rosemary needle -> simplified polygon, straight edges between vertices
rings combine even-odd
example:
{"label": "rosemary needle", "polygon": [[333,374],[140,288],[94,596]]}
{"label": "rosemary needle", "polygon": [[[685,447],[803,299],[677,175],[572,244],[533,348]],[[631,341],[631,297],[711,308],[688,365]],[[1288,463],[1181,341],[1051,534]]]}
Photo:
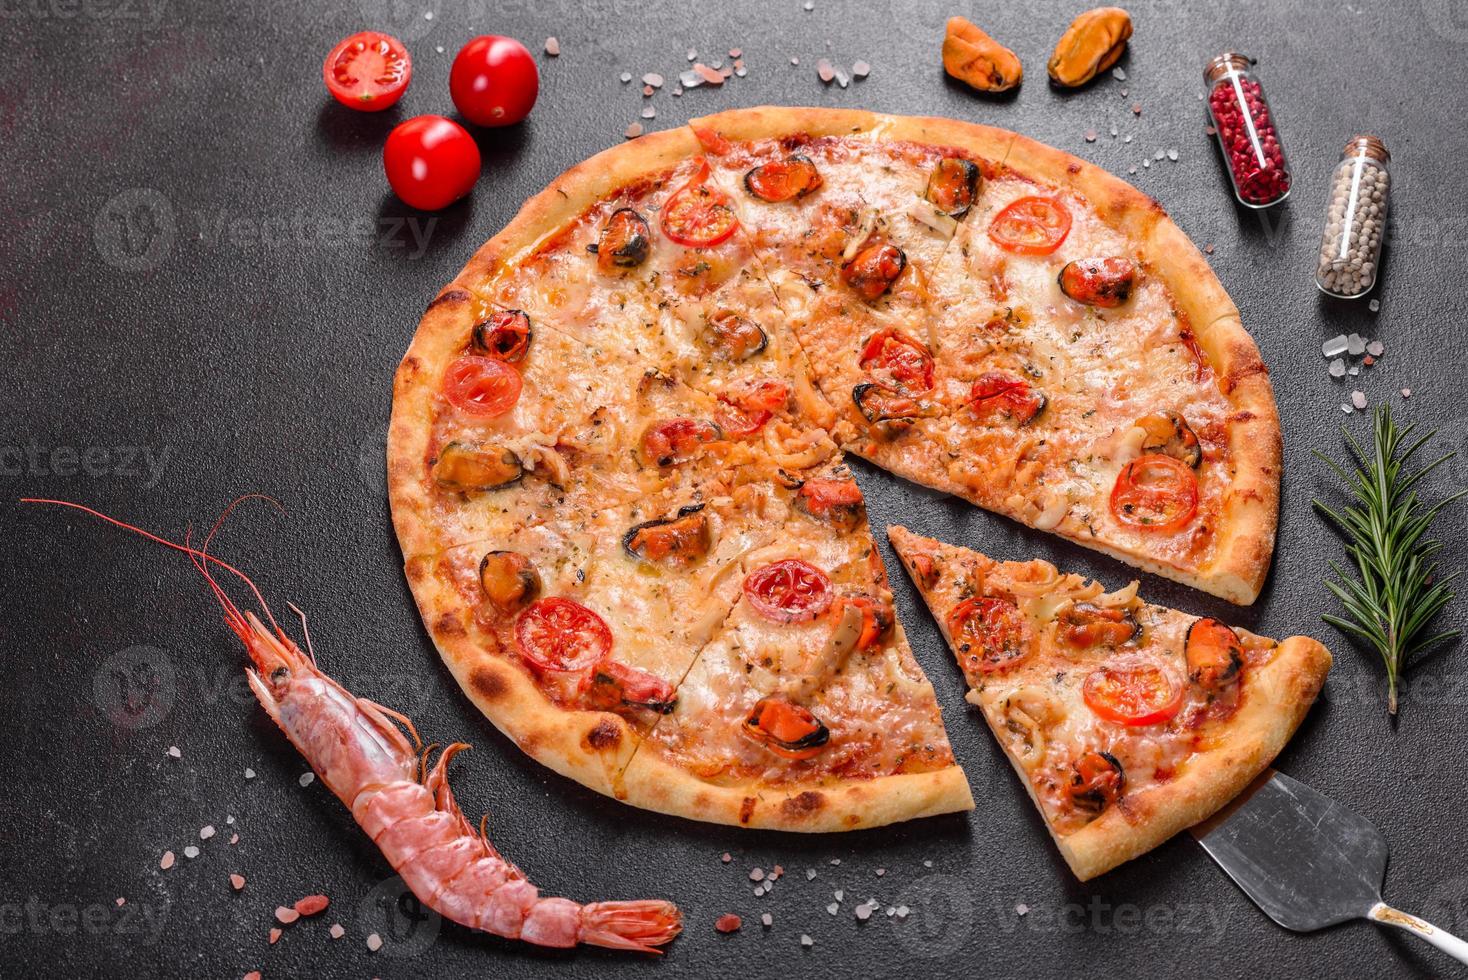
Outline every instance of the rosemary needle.
{"label": "rosemary needle", "polygon": [[1428,634],[1432,620],[1455,596],[1448,586],[1458,573],[1439,578],[1434,557],[1441,549],[1441,541],[1422,538],[1442,509],[1468,492],[1463,489],[1429,507],[1418,499],[1415,486],[1428,473],[1456,454],[1448,453],[1412,473],[1405,470],[1409,459],[1437,433],[1431,432],[1411,443],[1416,424],[1399,429],[1385,404],[1373,410],[1371,451],[1367,452],[1343,427],[1342,433],[1353,455],[1351,472],[1318,451],[1314,453],[1341,477],[1354,499],[1342,509],[1334,509],[1317,499],[1312,504],[1339,527],[1346,538],[1346,552],[1356,566],[1357,577],[1349,576],[1337,562],[1330,563],[1337,579],[1324,582],[1341,603],[1347,616],[1323,615],[1324,621],[1369,643],[1381,655],[1388,678],[1388,713],[1395,717],[1398,704],[1398,679],[1417,653],[1460,634],[1457,629]]}

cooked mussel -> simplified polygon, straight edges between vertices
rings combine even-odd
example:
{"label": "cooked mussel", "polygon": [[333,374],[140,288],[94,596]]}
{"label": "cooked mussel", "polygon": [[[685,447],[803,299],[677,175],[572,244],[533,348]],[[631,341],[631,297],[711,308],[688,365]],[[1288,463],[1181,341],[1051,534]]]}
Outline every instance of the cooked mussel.
{"label": "cooked mussel", "polygon": [[1064,788],[1067,797],[1077,810],[1094,815],[1099,814],[1118,799],[1124,790],[1125,778],[1123,767],[1113,754],[1103,751],[1087,751],[1073,763],[1070,779]]}
{"label": "cooked mussel", "polygon": [[601,232],[598,242],[588,248],[597,256],[598,269],[605,273],[638,266],[647,259],[651,248],[651,232],[647,221],[640,213],[631,208],[624,207],[614,212]]}
{"label": "cooked mussel", "polygon": [[443,447],[431,468],[432,477],[440,488],[461,492],[494,490],[508,486],[520,480],[525,472],[519,457],[512,451],[502,446],[491,444],[455,441]]}
{"label": "cooked mussel", "polygon": [[720,311],[708,318],[704,336],[705,344],[716,354],[728,361],[739,362],[756,356],[767,350],[768,336],[762,327],[753,320],[734,311]]}
{"label": "cooked mussel", "polygon": [[847,286],[864,299],[871,302],[886,294],[907,267],[907,257],[901,248],[889,242],[878,241],[863,248],[848,262],[843,265],[841,275]]}
{"label": "cooked mussel", "polygon": [[1058,283],[1062,292],[1075,301],[1100,308],[1115,308],[1128,300],[1136,282],[1136,266],[1128,259],[1117,257],[1090,257],[1071,261],[1062,268],[1058,276]]}
{"label": "cooked mussel", "polygon": [[623,535],[622,544],[626,554],[643,561],[680,567],[691,564],[703,558],[708,552],[712,543],[712,528],[702,503],[681,507],[675,517],[651,520],[634,526]]}
{"label": "cooked mussel", "polygon": [[860,383],[853,388],[852,396],[854,402],[865,419],[871,424],[902,425],[910,424],[923,414],[923,407],[917,399],[887,386],[873,383]]}
{"label": "cooked mussel", "polygon": [[1074,648],[1083,649],[1095,647],[1115,647],[1134,639],[1140,632],[1140,626],[1131,609],[1103,607],[1088,602],[1076,602],[1063,609],[1057,616],[1059,638],[1066,644]]}
{"label": "cooked mussel", "polygon": [[513,612],[529,604],[539,595],[542,585],[538,571],[525,555],[512,551],[499,550],[489,552],[482,558],[479,568],[479,580],[486,599],[502,612]]}
{"label": "cooked mussel", "polygon": [[747,735],[778,755],[797,760],[814,757],[829,741],[830,733],[826,725],[807,709],[782,698],[768,697],[762,699],[756,704],[744,723],[743,729]]}
{"label": "cooked mussel", "polygon": [[795,507],[813,519],[827,522],[842,530],[852,530],[862,523],[864,511],[864,499],[860,489],[854,480],[823,477],[814,477],[804,481],[795,496]]}
{"label": "cooked mussel", "polygon": [[1238,635],[1228,626],[1212,618],[1200,618],[1190,625],[1185,639],[1185,657],[1190,681],[1207,690],[1218,690],[1233,682],[1238,677],[1243,665],[1243,649]]}
{"label": "cooked mussel", "polygon": [[770,203],[778,203],[806,196],[821,186],[822,178],[813,161],[804,155],[796,154],[779,161],[773,161],[756,167],[747,172],[744,179],[745,187],[751,195]]}
{"label": "cooked mussel", "polygon": [[1201,445],[1196,435],[1180,413],[1169,411],[1143,416],[1135,424],[1147,433],[1140,447],[1143,453],[1156,453],[1171,456],[1196,469],[1201,465],[1202,457]]}
{"label": "cooked mussel", "polygon": [[939,161],[930,176],[925,192],[925,198],[942,212],[957,220],[964,218],[977,198],[982,173],[976,164],[968,160],[950,156]]}
{"label": "cooked mussel", "polygon": [[533,333],[529,316],[522,310],[502,310],[494,313],[486,319],[476,324],[473,330],[472,339],[475,352],[512,363],[521,361],[527,353],[533,338]]}

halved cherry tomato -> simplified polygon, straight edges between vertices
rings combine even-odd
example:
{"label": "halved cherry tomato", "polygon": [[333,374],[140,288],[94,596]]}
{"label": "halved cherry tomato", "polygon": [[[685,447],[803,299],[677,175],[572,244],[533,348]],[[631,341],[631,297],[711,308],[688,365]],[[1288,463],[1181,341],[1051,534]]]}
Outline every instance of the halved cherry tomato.
{"label": "halved cherry tomato", "polygon": [[1172,672],[1154,657],[1138,653],[1115,657],[1089,674],[1083,685],[1083,700],[1094,713],[1105,720],[1124,725],[1139,726],[1162,723],[1176,715],[1182,704],[1183,688]]}
{"label": "halved cherry tomato", "polygon": [[1189,680],[1207,690],[1220,689],[1238,677],[1243,665],[1243,648],[1239,637],[1230,627],[1214,619],[1202,617],[1191,625],[1186,633],[1185,652]]}
{"label": "halved cherry tomato", "polygon": [[865,345],[860,356],[860,366],[879,380],[908,392],[926,392],[934,387],[934,358],[923,343],[896,329],[886,329],[874,334]]}
{"label": "halved cherry tomato", "polygon": [[834,597],[831,579],[821,569],[801,559],[784,559],[763,566],[748,575],[743,584],[743,592],[753,608],[765,618],[778,623],[795,623],[809,621],[823,614],[831,607]]}
{"label": "halved cherry tomato", "polygon": [[782,410],[788,403],[791,389],[783,382],[771,379],[767,379],[748,384],[719,396],[720,407],[716,420],[725,433],[736,438],[742,438],[756,433],[778,411]]}
{"label": "halved cherry tomato", "polygon": [[323,67],[324,81],[331,95],[341,104],[360,111],[374,112],[387,109],[399,100],[410,82],[412,73],[411,59],[403,44],[392,36],[373,31],[363,31],[346,38],[336,45],[326,57]]}
{"label": "halved cherry tomato", "polygon": [[1063,790],[1067,801],[1078,810],[1097,815],[1120,797],[1125,787],[1125,776],[1120,762],[1109,752],[1090,751],[1083,754],[1073,763],[1070,780]]}
{"label": "halved cherry tomato", "polygon": [[986,372],[976,379],[971,388],[968,404],[981,421],[991,421],[1008,418],[1023,426],[1033,420],[1047,405],[1047,397],[1023,379],[1016,376],[1000,372]]}
{"label": "halved cherry tomato", "polygon": [[1015,666],[1030,654],[1032,643],[1027,620],[1012,601],[991,597],[976,597],[964,600],[950,613],[948,625],[951,639],[962,664],[981,673],[999,672]]}
{"label": "halved cherry tomato", "polygon": [[998,214],[988,230],[989,237],[997,245],[1011,252],[1034,255],[1046,255],[1052,253],[1063,243],[1069,232],[1072,222],[1071,214],[1062,203],[1052,197],[1026,196],[1015,200]]}
{"label": "halved cherry tomato", "polygon": [[1136,279],[1136,268],[1130,260],[1119,257],[1091,257],[1072,261],[1063,267],[1058,276],[1058,284],[1065,295],[1075,301],[1102,308],[1117,308],[1130,297]]}
{"label": "halved cherry tomato", "polygon": [[626,665],[606,657],[598,663],[588,677],[583,700],[588,707],[604,710],[615,710],[624,706],[648,709],[661,714],[670,714],[676,706],[676,691],[671,683],[647,671]]}
{"label": "halved cherry tomato", "polygon": [[585,669],[602,660],[612,648],[613,639],[610,629],[597,613],[575,601],[560,596],[536,600],[518,616],[515,627],[515,642],[517,650],[534,667],[544,671],[572,672]]}
{"label": "halved cherry tomato", "polygon": [[644,430],[641,439],[641,449],[644,460],[661,468],[690,460],[701,446],[721,439],[724,435],[717,424],[707,420],[688,418],[676,418],[654,423]]}
{"label": "halved cherry tomato", "polygon": [[895,612],[890,603],[877,600],[868,595],[842,596],[833,606],[833,611],[839,621],[843,607],[848,604],[861,610],[862,620],[862,628],[854,647],[860,651],[871,647],[890,631],[895,621]]}
{"label": "halved cherry tomato", "polygon": [[806,514],[819,520],[825,520],[838,527],[846,529],[854,528],[860,521],[864,503],[863,493],[853,479],[818,478],[807,479],[796,494],[796,506]]}
{"label": "halved cherry tomato", "polygon": [[963,218],[971,208],[976,197],[981,175],[978,166],[970,161],[956,157],[948,157],[938,162],[931,175],[925,191],[925,198],[946,214],[957,220]]}
{"label": "halved cherry tomato", "polygon": [[689,182],[673,194],[662,207],[661,224],[664,234],[672,241],[690,247],[710,247],[720,244],[732,236],[738,227],[738,220],[724,193],[708,183],[710,168],[704,160]]}
{"label": "halved cherry tomato", "polygon": [[868,302],[875,301],[888,292],[907,266],[907,259],[903,250],[894,244],[879,241],[864,248],[849,262],[843,265],[841,275],[846,285]]}
{"label": "halved cherry tomato", "polygon": [[520,41],[504,36],[486,35],[472,39],[457,53],[451,68],[449,84],[452,101],[466,119],[479,126],[505,126],[520,122],[529,114],[538,96],[539,76],[534,58]]}
{"label": "halved cherry tomato", "polygon": [[769,203],[778,203],[805,196],[819,188],[823,181],[814,163],[808,157],[796,154],[781,161],[773,161],[754,168],[747,172],[744,179],[745,187],[754,196]]}
{"label": "halved cherry tomato", "polygon": [[778,697],[762,698],[754,707],[744,723],[743,730],[747,735],[779,755],[796,760],[812,758],[829,742],[829,730],[815,715],[805,708]]}
{"label": "halved cherry tomato", "polygon": [[423,115],[407,120],[393,129],[384,144],[383,161],[387,179],[395,194],[405,203],[421,210],[436,210],[444,208],[468,194],[481,174],[481,159],[477,144],[464,128],[443,116]]}
{"label": "halved cherry tomato", "polygon": [[637,267],[650,255],[651,231],[644,217],[634,209],[625,206],[614,212],[605,225],[596,244],[588,248],[597,255],[598,270],[609,275],[619,269]]}
{"label": "halved cherry tomato", "polygon": [[443,385],[445,395],[454,406],[467,414],[483,418],[494,418],[509,412],[517,402],[522,390],[522,380],[518,371],[499,359],[474,355],[463,355],[452,361],[445,373]]}
{"label": "halved cherry tomato", "polygon": [[1118,521],[1131,526],[1160,531],[1177,530],[1189,522],[1198,510],[1198,481],[1192,470],[1183,462],[1170,456],[1149,453],[1131,461],[1124,466],[1118,476],[1110,497],[1110,510]]}
{"label": "halved cherry tomato", "polygon": [[512,363],[521,361],[528,351],[533,335],[529,315],[519,310],[502,310],[494,313],[486,319],[475,325],[473,332],[473,345],[478,352]]}

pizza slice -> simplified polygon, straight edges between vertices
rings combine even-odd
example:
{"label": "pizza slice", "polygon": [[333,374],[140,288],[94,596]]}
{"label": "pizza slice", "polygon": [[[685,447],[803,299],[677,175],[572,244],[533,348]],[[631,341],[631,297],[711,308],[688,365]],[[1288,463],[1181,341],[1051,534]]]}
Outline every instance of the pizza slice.
{"label": "pizza slice", "polygon": [[643,740],[623,778],[628,792],[645,806],[688,817],[745,826],[809,832],[857,829],[973,807],[967,780],[954,761],[933,689],[913,658],[896,616],[883,565],[867,526],[861,492],[843,466],[804,475],[785,520],[769,543],[742,556],[737,600],[718,635],[702,651],[679,688],[676,705]]}
{"label": "pizza slice", "polygon": [[1220,809],[1270,764],[1296,730],[1321,689],[1332,658],[1319,642],[1299,635],[1279,642],[1140,600],[1136,582],[1112,593],[1043,561],[1002,562],[892,526],[888,536],[947,640],[970,686],[967,700],[979,707],[1030,794],[1069,867],[1085,881],[1149,850]]}

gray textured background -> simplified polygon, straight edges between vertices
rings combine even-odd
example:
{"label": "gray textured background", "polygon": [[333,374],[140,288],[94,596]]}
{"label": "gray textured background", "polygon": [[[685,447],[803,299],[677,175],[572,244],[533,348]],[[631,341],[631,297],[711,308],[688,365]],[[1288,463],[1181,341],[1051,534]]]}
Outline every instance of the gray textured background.
{"label": "gray textured background", "polygon": [[[8,0],[0,5],[0,156],[6,228],[0,239],[0,504],[8,558],[1,565],[5,790],[0,791],[0,974],[355,976],[860,975],[898,971],[1000,976],[1299,975],[1450,971],[1444,956],[1363,924],[1297,937],[1269,924],[1186,838],[1085,886],[1073,882],[983,725],[935,628],[894,563],[901,616],[944,705],[955,750],[976,788],[977,811],[863,834],[809,838],[740,832],[631,811],[550,774],[509,746],[459,695],[421,629],[402,579],[380,471],[392,371],[427,300],[526,199],[563,169],[617,140],[645,103],[619,72],[667,74],[651,127],[675,126],[696,113],[759,103],[811,104],[954,116],[1016,129],[1120,173],[1169,147],[1180,154],[1131,177],[1204,245],[1271,366],[1285,429],[1287,465],[1276,568],[1257,606],[1242,612],[1171,583],[1143,581],[1148,597],[1277,635],[1312,631],[1338,653],[1326,692],[1279,765],[1374,820],[1392,842],[1387,897],[1468,933],[1462,766],[1468,659],[1454,650],[1424,663],[1405,693],[1399,728],[1387,725],[1377,664],[1322,624],[1324,563],[1340,550],[1307,503],[1332,487],[1308,449],[1336,449],[1350,388],[1397,403],[1460,449],[1468,439],[1462,393],[1468,139],[1462,129],[1468,5],[1462,1],[1136,3],[1127,78],[1061,95],[1045,85],[1043,61],[1076,7],[1050,3],[762,2],[508,1],[425,7],[418,2],[188,4],[174,0]],[[218,542],[275,597],[307,608],[325,665],[358,691],[410,712],[428,738],[474,741],[454,780],[467,811],[490,810],[493,836],[547,893],[589,899],[667,895],[685,908],[689,929],[658,962],[596,951],[542,952],[413,917],[382,860],[323,786],[298,786],[304,763],[246,695],[239,652],[183,560],[92,523],[7,502],[26,494],[68,496],[175,535],[247,490],[275,494],[288,511],[244,510]],[[413,113],[450,111],[446,80],[453,52],[484,31],[517,35],[537,53],[544,77],[539,105],[523,127],[480,134],[487,171],[470,199],[436,216],[408,211],[387,192],[378,154],[388,129]],[[1395,152],[1393,227],[1377,313],[1319,297],[1311,281],[1328,174],[1347,136],[1376,131]],[[1255,54],[1297,176],[1292,200],[1267,216],[1235,208],[1203,119],[1201,64],[1227,47]],[[1130,576],[1123,566],[860,467],[875,525],[894,521],[1005,557],[1046,556],[1118,586]],[[414,83],[398,109],[372,117],[340,109],[321,88],[321,58],[342,35],[367,26],[398,33],[415,57]],[[1016,97],[987,101],[946,80],[937,64],[943,20],[965,11],[1020,53],[1031,75]],[[1386,342],[1386,358],[1347,386],[1327,378],[1320,341],[1353,329]],[[671,81],[692,45],[710,60],[742,47],[749,77],[673,98]],[[312,891],[331,895],[333,909],[266,946],[271,909]],[[816,80],[817,58],[872,63],[872,77],[843,90]],[[852,907],[868,897],[915,908],[909,921],[853,921]],[[166,874],[156,864],[212,822],[223,832]],[[748,869],[780,863],[791,873],[764,899],[751,897]],[[1464,557],[1462,511],[1443,524],[1452,566]],[[716,936],[711,921],[726,910],[746,916],[741,935]],[[558,60],[538,54],[552,33],[563,45]],[[836,887],[847,895],[839,916],[824,911]],[[388,945],[370,955],[363,936],[376,929]],[[327,940],[328,920],[347,926],[347,939]],[[250,883],[235,896],[226,876],[236,870]],[[1438,486],[1468,474],[1460,461]]]}

